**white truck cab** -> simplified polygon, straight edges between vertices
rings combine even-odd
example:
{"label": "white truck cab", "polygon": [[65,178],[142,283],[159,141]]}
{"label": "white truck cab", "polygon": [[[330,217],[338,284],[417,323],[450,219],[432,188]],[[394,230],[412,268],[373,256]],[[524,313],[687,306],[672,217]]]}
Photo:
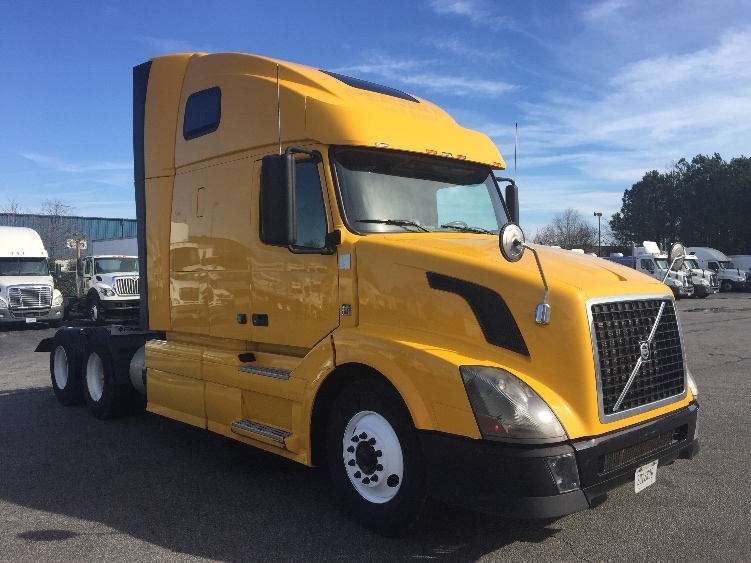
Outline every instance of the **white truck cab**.
{"label": "white truck cab", "polygon": [[699,264],[698,259],[695,255],[689,254],[684,258],[682,269],[691,274],[694,287],[694,297],[704,298],[711,294],[715,294],[719,292],[719,283],[717,275],[714,271],[702,269]]}
{"label": "white truck cab", "polygon": [[685,249],[688,253],[696,256],[699,264],[703,268],[715,271],[722,291],[743,290],[749,289],[751,286],[749,279],[749,274],[741,270],[723,253],[718,250],[707,247],[692,247]]}
{"label": "white truck cab", "polygon": [[634,262],[635,269],[664,282],[672,291],[677,300],[682,297],[691,297],[694,293],[694,286],[691,274],[684,271],[674,271],[671,267],[668,255],[662,251],[660,249],[656,242],[650,241],[643,241],[643,246],[634,248]]}
{"label": "white truck cab", "polygon": [[128,317],[138,317],[140,299],[138,286],[139,278],[139,268],[137,256],[115,255],[96,255],[85,257],[82,261],[78,279],[78,295],[80,303],[85,303],[87,317],[94,322],[103,321],[107,316]]}
{"label": "white truck cab", "polygon": [[0,226],[0,324],[45,322],[58,327],[63,318],[63,296],[55,287],[48,265],[48,254],[38,233],[30,228],[22,227]]}

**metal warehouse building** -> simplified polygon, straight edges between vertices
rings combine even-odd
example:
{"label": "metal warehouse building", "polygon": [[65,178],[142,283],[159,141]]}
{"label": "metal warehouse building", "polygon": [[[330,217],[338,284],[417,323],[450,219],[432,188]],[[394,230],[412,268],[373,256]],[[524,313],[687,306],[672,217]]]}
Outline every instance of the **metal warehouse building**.
{"label": "metal warehouse building", "polygon": [[136,219],[107,218],[51,215],[9,213],[0,213],[0,226],[7,226],[28,227],[37,231],[41,237],[51,257],[56,259],[75,258],[75,250],[68,248],[67,243],[68,239],[76,239],[90,241],[103,239],[133,237],[137,235]]}

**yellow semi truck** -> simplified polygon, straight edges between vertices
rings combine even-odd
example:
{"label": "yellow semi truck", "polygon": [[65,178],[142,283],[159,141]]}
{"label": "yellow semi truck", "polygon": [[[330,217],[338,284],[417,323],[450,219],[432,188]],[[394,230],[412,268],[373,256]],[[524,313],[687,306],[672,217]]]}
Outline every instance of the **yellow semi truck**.
{"label": "yellow semi truck", "polygon": [[611,489],[629,482],[638,491],[656,481],[657,467],[698,454],[696,387],[686,364],[679,320],[670,290],[658,281],[613,263],[526,243],[518,226],[517,186],[495,176],[506,165],[488,136],[463,128],[437,106],[402,91],[327,71],[253,55],[188,53],[156,57],[134,69],[134,150],[141,286],[141,328],[63,329],[38,349],[49,351],[53,388],[63,404],[86,401],[95,416],[106,418],[135,403],[149,411],[218,433],[309,466],[326,465],[345,508],[363,525],[386,535],[404,535],[419,518],[429,498],[508,517],[555,518],[593,506]]}

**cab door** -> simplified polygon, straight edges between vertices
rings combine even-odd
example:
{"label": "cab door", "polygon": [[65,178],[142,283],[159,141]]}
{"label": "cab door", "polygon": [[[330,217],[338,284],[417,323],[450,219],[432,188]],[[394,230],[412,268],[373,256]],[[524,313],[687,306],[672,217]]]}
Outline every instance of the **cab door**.
{"label": "cab door", "polygon": [[[330,228],[330,205],[321,180],[324,176],[320,158],[307,158],[296,162],[296,244],[288,248],[268,245],[261,242],[258,230],[253,233],[251,287],[253,340],[260,343],[309,349],[334,330],[339,324],[338,297],[338,265],[336,253],[323,253],[326,235]],[[254,198],[257,203],[260,197],[261,160],[255,162],[254,177]],[[256,205],[255,223],[260,224]]]}

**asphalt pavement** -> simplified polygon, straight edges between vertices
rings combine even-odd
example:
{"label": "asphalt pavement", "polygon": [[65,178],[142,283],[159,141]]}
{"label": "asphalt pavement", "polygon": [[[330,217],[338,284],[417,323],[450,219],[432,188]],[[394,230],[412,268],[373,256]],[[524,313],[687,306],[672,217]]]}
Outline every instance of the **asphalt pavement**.
{"label": "asphalt pavement", "polygon": [[340,511],[324,471],[307,468],[214,434],[148,413],[109,421],[94,420],[85,407],[64,407],[55,400],[50,383],[48,354],[32,352],[40,340],[55,333],[45,327],[0,328],[0,562],[167,561],[433,561],[751,561],[751,333],[751,293],[731,293],[677,302],[689,366],[699,385],[701,454],[692,461],[680,461],[658,470],[657,482],[637,495],[629,485],[613,491],[601,506],[553,521],[514,521],[436,505],[428,525],[403,540],[384,539],[361,528]]}

